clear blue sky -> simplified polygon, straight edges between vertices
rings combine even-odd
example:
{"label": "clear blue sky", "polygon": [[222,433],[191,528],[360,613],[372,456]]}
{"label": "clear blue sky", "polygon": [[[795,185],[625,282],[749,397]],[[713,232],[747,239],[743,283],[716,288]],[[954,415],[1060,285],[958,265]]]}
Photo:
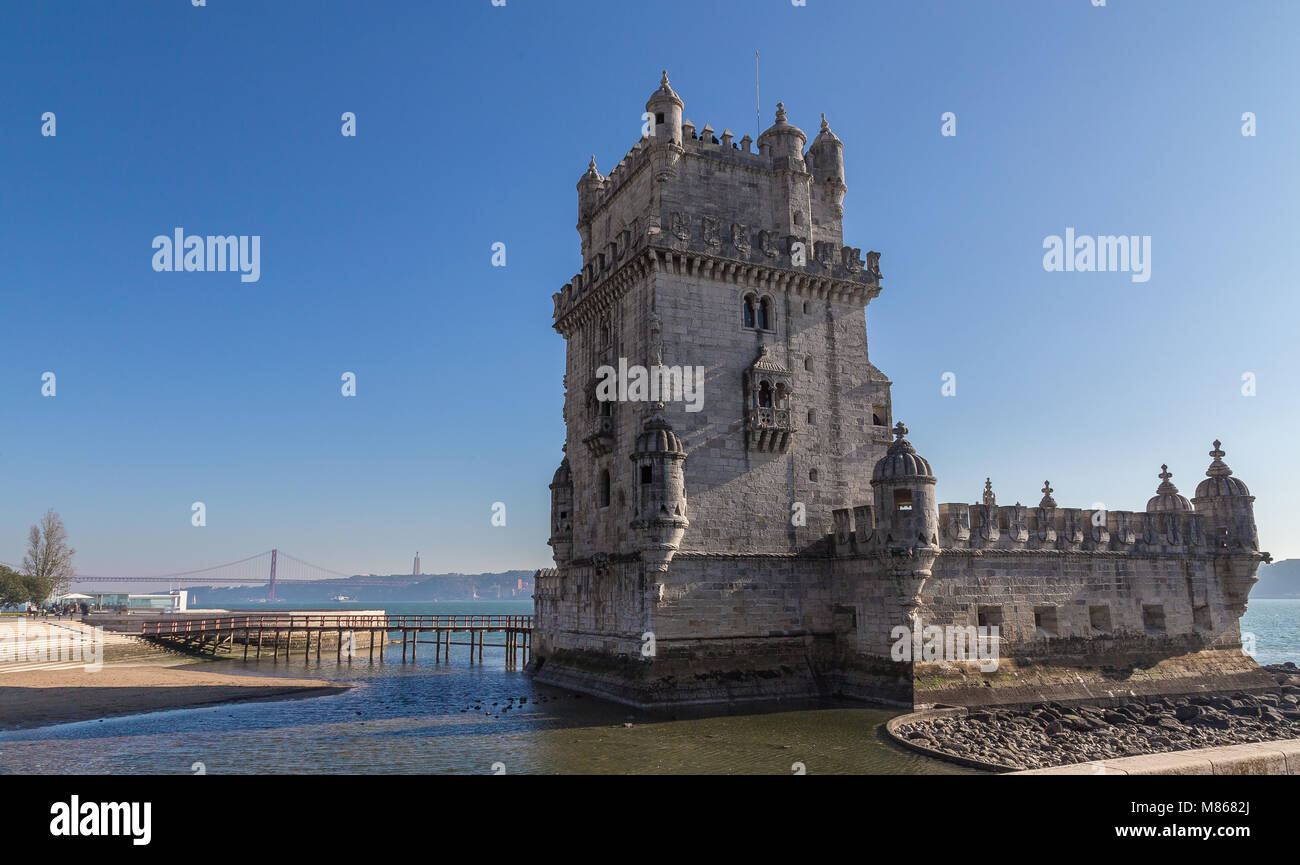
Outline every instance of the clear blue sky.
{"label": "clear blue sky", "polygon": [[[0,560],[20,561],[27,529],[48,506],[62,512],[83,573],[145,575],[228,561],[274,547],[345,572],[405,572],[418,549],[427,572],[547,566],[548,482],[561,456],[563,341],[550,327],[553,293],[580,268],[574,186],[592,152],[605,172],[636,142],[644,103],[666,66],[694,124],[755,134],[754,50],[762,52],[763,126],[783,99],[794,122],[813,134],[823,110],[847,147],[846,241],[881,253],[885,289],[866,314],[872,360],[892,378],[895,410],[939,475],[939,501],[975,501],[988,474],[1003,502],[1036,503],[1045,477],[1062,505],[1142,509],[1164,461],[1190,496],[1217,436],[1256,497],[1262,545],[1279,557],[1300,555],[1289,515],[1299,511],[1297,280],[1300,5],[1287,2],[910,2],[552,2],[254,2],[7,3],[0,33]],[[1080,233],[1152,235],[1152,279],[1138,285],[1122,274],[1044,272],[1042,238],[1070,226]],[[260,234],[262,279],[246,285],[233,273],[154,273],[151,240],[179,226],[200,234]],[[358,374],[358,397],[340,396],[342,372]],[[208,526],[190,526],[191,502],[206,502]],[[507,243],[508,267],[490,267],[493,242]],[[340,136],[342,112],[357,113],[357,137]],[[57,397],[40,396],[42,372],[57,373]],[[56,112],[57,137],[39,135],[44,111]],[[489,524],[494,501],[507,503],[507,527]],[[957,114],[957,136],[939,135],[944,111]],[[957,374],[957,396],[940,396],[942,373]],[[1257,114],[1258,136],[1240,134],[1245,111]],[[1242,373],[1255,373],[1257,396],[1241,396]]]}

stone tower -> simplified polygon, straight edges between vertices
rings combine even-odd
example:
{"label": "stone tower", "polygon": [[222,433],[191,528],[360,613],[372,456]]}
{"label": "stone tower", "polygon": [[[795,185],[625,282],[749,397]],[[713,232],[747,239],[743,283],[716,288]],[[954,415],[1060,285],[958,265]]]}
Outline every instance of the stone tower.
{"label": "stone tower", "polygon": [[[756,140],[692,123],[665,73],[646,104],[649,132],[604,176],[593,158],[577,184],[582,271],[555,296],[554,328],[567,340],[564,415],[567,457],[551,484],[555,592],[564,600],[553,616],[572,630],[540,633],[540,656],[551,643],[554,668],[567,651],[607,650],[641,662],[644,633],[663,635],[673,592],[698,569],[718,575],[708,564],[750,556],[799,556],[824,548],[833,509],[870,496],[872,468],[890,444],[890,382],[868,361],[863,309],[880,291],[879,255],[843,245],[842,218],[846,187],[842,143],[822,116],[820,133],[805,154],[807,138],[778,103],[774,124]],[[602,400],[597,387],[601,369],[639,366],[666,377],[703,371],[695,400],[657,394],[660,399]],[[774,611],[769,630],[795,632],[808,625],[796,609]],[[717,639],[733,640],[732,628],[720,626]]]}

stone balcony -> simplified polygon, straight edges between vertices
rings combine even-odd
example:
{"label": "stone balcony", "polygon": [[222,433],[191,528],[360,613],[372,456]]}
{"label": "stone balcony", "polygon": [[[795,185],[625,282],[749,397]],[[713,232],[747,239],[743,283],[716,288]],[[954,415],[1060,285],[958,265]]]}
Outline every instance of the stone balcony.
{"label": "stone balcony", "polygon": [[614,425],[614,418],[610,416],[603,416],[595,419],[592,426],[592,431],[582,439],[583,444],[587,446],[592,456],[597,457],[603,456],[611,452],[615,440]]}
{"label": "stone balcony", "polygon": [[767,407],[753,407],[748,410],[746,427],[748,446],[751,450],[766,451],[784,451],[788,449],[795,429],[790,410]]}

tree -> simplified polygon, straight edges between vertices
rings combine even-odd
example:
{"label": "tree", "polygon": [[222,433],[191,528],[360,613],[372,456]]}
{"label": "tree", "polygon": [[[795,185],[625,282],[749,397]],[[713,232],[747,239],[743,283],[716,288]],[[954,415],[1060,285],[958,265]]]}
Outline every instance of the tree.
{"label": "tree", "polygon": [[66,593],[75,574],[71,561],[76,550],[67,545],[66,532],[60,516],[51,508],[29,532],[28,550],[23,562],[24,571],[34,582],[33,590],[40,596],[32,600],[42,601],[50,597]]}
{"label": "tree", "polygon": [[32,600],[31,594],[32,580],[6,566],[0,565],[0,607],[7,606],[19,606],[27,603]]}

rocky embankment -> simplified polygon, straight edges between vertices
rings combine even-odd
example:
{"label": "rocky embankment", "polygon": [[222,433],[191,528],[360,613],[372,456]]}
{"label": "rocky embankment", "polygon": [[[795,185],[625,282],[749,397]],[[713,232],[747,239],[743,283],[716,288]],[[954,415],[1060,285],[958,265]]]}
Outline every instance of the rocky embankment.
{"label": "rocky embankment", "polygon": [[1017,769],[1028,769],[1173,751],[1300,738],[1300,670],[1291,664],[1267,668],[1277,676],[1279,686],[1266,692],[1208,696],[1134,698],[1116,705],[1098,706],[1049,703],[1026,709],[981,709],[959,716],[920,720],[895,731],[899,737],[917,745],[969,761]]}

